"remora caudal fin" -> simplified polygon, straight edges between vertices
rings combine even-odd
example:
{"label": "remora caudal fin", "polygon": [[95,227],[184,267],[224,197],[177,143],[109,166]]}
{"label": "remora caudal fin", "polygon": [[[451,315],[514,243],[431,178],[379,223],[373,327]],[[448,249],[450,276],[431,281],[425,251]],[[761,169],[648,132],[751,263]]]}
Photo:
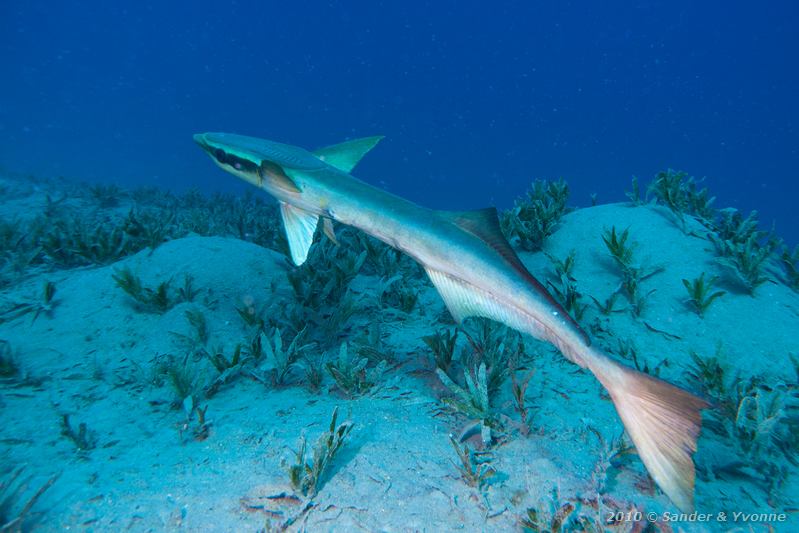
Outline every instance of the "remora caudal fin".
{"label": "remora caudal fin", "polygon": [[703,400],[666,382],[628,368],[591,349],[588,345],[577,347],[563,344],[556,334],[532,317],[496,301],[490,294],[463,281],[433,269],[426,271],[457,323],[470,316],[481,316],[502,322],[515,329],[551,340],[565,356],[581,366],[587,366],[596,376],[609,392],[615,407],[645,466],[656,483],[678,508],[686,512],[692,511],[695,470],[692,457],[697,448],[696,441],[701,428],[701,410],[709,406]]}
{"label": "remora caudal fin", "polygon": [[345,172],[349,173],[363,157],[367,153],[384,137],[382,136],[372,136],[348,141],[316,150],[312,153],[326,163]]}
{"label": "remora caudal fin", "polygon": [[302,265],[306,259],[313,240],[319,217],[318,215],[303,210],[292,206],[284,202],[280,202],[280,208],[286,234],[293,262],[298,266]]}
{"label": "remora caudal fin", "polygon": [[701,427],[701,410],[709,407],[706,402],[690,393],[664,381],[634,370],[601,356],[600,368],[590,368],[609,392],[617,411],[641,458],[648,471],[657,484],[678,508],[685,512],[693,512],[694,496],[695,469],[692,457],[697,448],[697,440]]}
{"label": "remora caudal fin", "polygon": [[[481,316],[502,322],[513,328],[551,341],[565,356],[581,366],[587,366],[608,390],[618,413],[648,471],[667,496],[683,511],[692,510],[695,472],[692,456],[696,449],[696,440],[701,428],[701,410],[708,406],[704,401],[683,390],[658,379],[625,367],[590,347],[586,337],[586,344],[576,346],[566,341],[530,314],[498,301],[492,294],[446,273],[427,268],[427,273],[456,321],[460,322],[470,316]],[[551,301],[556,308],[561,308],[551,298],[548,293],[524,266],[502,235],[495,210],[487,209],[462,213],[441,213],[442,217],[482,240],[503,257],[536,291],[538,295]],[[577,324],[572,322],[573,327],[585,336]]]}

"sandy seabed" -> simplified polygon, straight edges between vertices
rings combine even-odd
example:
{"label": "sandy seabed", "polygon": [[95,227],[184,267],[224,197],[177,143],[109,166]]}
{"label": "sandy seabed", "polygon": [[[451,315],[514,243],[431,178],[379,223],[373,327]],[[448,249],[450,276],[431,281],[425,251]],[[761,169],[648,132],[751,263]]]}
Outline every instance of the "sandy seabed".
{"label": "sandy seabed", "polygon": [[[248,331],[236,308],[291,300],[293,294],[284,255],[236,238],[188,235],[105,266],[33,271],[2,291],[4,305],[35,298],[46,280],[57,286],[53,309],[35,316],[26,314],[0,322],[0,336],[12,349],[21,374],[0,381],[0,475],[6,476],[23,465],[26,480],[17,508],[52,476],[59,476],[28,514],[31,529],[43,531],[254,531],[287,525],[291,531],[519,531],[530,507],[546,518],[571,507],[612,531],[643,530],[647,517],[657,518],[656,531],[797,531],[797,468],[771,448],[761,464],[706,425],[699,442],[695,509],[706,518],[681,515],[652,483],[635,454],[614,454],[623,430],[610,401],[595,379],[543,344],[525,337],[526,365],[535,371],[527,393],[531,431],[522,436],[508,381],[495,402],[504,423],[489,460],[495,474],[483,488],[471,487],[462,479],[449,435],[458,433],[469,421],[446,407],[441,398],[451,395],[433,371],[432,354],[421,338],[449,327],[445,306],[429,282],[419,281],[419,302],[410,313],[374,305],[379,279],[362,273],[349,286],[357,305],[344,339],[351,342],[379,320],[385,343],[395,354],[379,383],[364,395],[348,398],[326,374],[320,392],[309,392],[299,371],[291,374],[285,386],[275,386],[245,370],[220,386],[213,396],[194,400],[206,409],[206,429],[198,431],[196,417],[189,422],[170,385],[150,379],[159,355],[178,353],[180,335],[189,332],[186,310],[200,310],[208,320],[210,344],[230,354]],[[639,366],[657,370],[661,377],[691,389],[692,354],[721,360],[731,383],[755,377],[785,398],[795,398],[797,377],[790,356],[799,356],[799,295],[781,282],[777,273],[750,296],[719,261],[700,224],[689,221],[687,235],[663,207],[614,204],[570,211],[544,246],[546,253],[562,259],[575,249],[574,279],[587,307],[581,323],[592,326],[595,343],[613,353],[632,342]],[[651,294],[641,316],[632,316],[621,297],[617,313],[601,314],[588,295],[602,302],[618,288],[620,276],[600,236],[610,227],[629,228],[638,259],[662,270],[642,283]],[[326,430],[335,407],[341,421],[351,421],[354,427],[322,480],[318,493],[311,499],[294,496],[286,470],[304,433],[311,445]],[[164,280],[192,276],[199,295],[160,314],[142,311],[112,277],[127,267],[149,288]],[[726,291],[701,318],[689,307],[683,281],[703,274],[720,276],[717,289]],[[4,202],[3,217],[25,216],[44,208],[45,193],[35,189]],[[555,280],[552,263],[544,253],[521,253],[521,259],[540,280]],[[65,413],[75,430],[85,423],[96,447],[82,451],[62,432]],[[771,487],[763,463],[786,469],[782,487]],[[216,369],[206,360],[195,362],[207,380],[216,377]]]}

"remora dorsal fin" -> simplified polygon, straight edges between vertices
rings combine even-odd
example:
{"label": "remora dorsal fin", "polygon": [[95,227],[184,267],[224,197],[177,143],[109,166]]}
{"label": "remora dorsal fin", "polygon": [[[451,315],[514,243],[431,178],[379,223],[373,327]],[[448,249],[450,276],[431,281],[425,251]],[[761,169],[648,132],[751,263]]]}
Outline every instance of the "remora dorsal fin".
{"label": "remora dorsal fin", "polygon": [[497,211],[495,207],[487,208],[469,211],[440,211],[442,215],[456,225],[478,237],[500,253],[504,257],[511,256],[518,260],[515,253],[505,238],[502,232]]}
{"label": "remora dorsal fin", "polygon": [[372,136],[363,138],[355,139],[338,144],[322,148],[313,152],[319,159],[332,166],[348,173],[353,169],[366,153],[370,151],[379,141],[383,139],[383,136]]}
{"label": "remora dorsal fin", "polygon": [[308,252],[312,244],[319,217],[318,215],[302,210],[284,202],[280,202],[281,213],[288,242],[293,262],[298,266],[302,265],[307,258]]}
{"label": "remora dorsal fin", "polygon": [[441,215],[457,226],[482,240],[502,256],[516,270],[538,288],[544,290],[543,286],[532,275],[522,263],[502,232],[496,208],[490,207],[478,210],[458,212],[440,211]]}
{"label": "remora dorsal fin", "polygon": [[[544,298],[552,305],[558,308],[562,307],[551,295],[546,289],[526,268],[507,240],[502,232],[496,208],[491,207],[477,210],[460,212],[440,211],[441,215],[457,226],[480,239],[501,255],[514,270],[533,286],[537,293]],[[583,335],[585,341],[590,345],[590,338],[564,309],[561,314]]]}

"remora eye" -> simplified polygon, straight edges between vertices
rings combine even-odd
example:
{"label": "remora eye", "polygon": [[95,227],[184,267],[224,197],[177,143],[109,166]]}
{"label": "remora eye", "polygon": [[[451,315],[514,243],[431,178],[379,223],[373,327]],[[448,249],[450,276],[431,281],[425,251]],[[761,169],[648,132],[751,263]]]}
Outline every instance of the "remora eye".
{"label": "remora eye", "polygon": [[227,162],[226,159],[226,153],[222,150],[217,148],[214,152],[214,156],[219,163],[224,164]]}

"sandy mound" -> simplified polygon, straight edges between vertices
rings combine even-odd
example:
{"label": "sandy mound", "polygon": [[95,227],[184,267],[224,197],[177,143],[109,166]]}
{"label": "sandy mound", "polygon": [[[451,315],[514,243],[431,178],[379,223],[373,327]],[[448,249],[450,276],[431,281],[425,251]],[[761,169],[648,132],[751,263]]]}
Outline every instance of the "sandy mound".
{"label": "sandy mound", "polygon": [[[524,340],[536,372],[528,391],[533,430],[527,438],[518,434],[508,384],[502,388],[501,408],[507,419],[504,443],[493,451],[494,480],[482,492],[465,484],[452,462],[458,460],[447,437],[466,421],[445,409],[440,399],[444,390],[433,373],[422,337],[448,325],[437,321],[445,307],[427,283],[417,306],[411,314],[369,308],[378,279],[361,274],[351,286],[360,310],[352,318],[348,340],[357,337],[376,320],[382,321],[396,359],[371,393],[350,400],[331,390],[331,376],[325,376],[321,394],[305,389],[300,371],[284,387],[266,385],[245,370],[207,399],[197,398],[210,423],[207,438],[196,440],[168,382],[153,377],[160,356],[180,354],[180,336],[192,331],[185,311],[200,310],[207,319],[211,345],[230,355],[248,332],[236,309],[246,305],[277,305],[292,298],[285,259],[278,253],[236,239],[193,236],[172,241],[105,267],[53,271],[5,292],[6,302],[35,297],[45,279],[57,285],[56,308],[33,319],[29,314],[0,324],[0,337],[12,345],[24,375],[5,381],[0,389],[3,429],[0,444],[7,470],[23,463],[35,486],[58,472],[62,475],[36,505],[41,529],[147,530],[246,531],[298,517],[294,527],[312,530],[513,530],[529,506],[548,509],[555,490],[559,502],[582,500],[582,512],[593,516],[614,509],[673,510],[666,498],[653,488],[638,459],[609,458],[609,445],[623,430],[612,406],[595,380],[538,342]],[[607,205],[571,212],[546,244],[546,252],[559,259],[576,250],[575,281],[587,307],[582,322],[602,347],[618,352],[620,342],[635,345],[639,365],[658,368],[662,377],[685,384],[692,351],[706,358],[718,354],[730,371],[774,382],[795,379],[789,355],[799,355],[799,296],[780,283],[765,283],[750,297],[716,261],[709,240],[683,234],[660,208]],[[335,405],[356,425],[310,505],[279,494],[292,492],[283,462],[290,459],[303,432],[311,445],[326,428]],[[706,464],[736,461],[714,435],[702,435],[696,507],[703,510],[770,510],[770,493],[753,477],[721,478]],[[653,291],[639,317],[633,317],[623,296],[617,302],[618,313],[601,314],[588,295],[602,302],[618,287],[621,278],[600,237],[610,227],[629,228],[637,259],[663,270],[643,282],[642,287]],[[190,275],[198,295],[160,314],[142,311],[111,277],[128,267],[148,288],[168,279],[174,296]],[[682,279],[694,279],[702,273],[721,276],[718,286],[727,292],[701,318],[688,307]],[[64,413],[76,429],[83,422],[96,440],[94,449],[81,452],[62,434]],[[555,279],[551,261],[542,253],[520,255],[540,280]],[[799,494],[792,476],[773,509],[792,506],[789,494]],[[207,381],[218,374],[206,359],[196,363]],[[597,509],[590,508],[598,493],[604,494]],[[745,494],[751,509],[738,509]]]}

